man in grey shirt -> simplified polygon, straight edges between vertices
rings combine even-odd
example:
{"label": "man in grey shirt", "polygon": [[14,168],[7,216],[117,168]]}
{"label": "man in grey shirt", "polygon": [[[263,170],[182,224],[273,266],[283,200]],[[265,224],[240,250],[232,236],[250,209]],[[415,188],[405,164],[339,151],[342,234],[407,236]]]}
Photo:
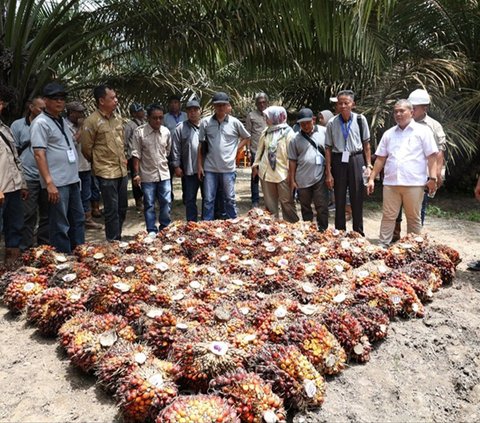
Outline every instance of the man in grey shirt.
{"label": "man in grey shirt", "polygon": [[313,221],[312,201],[315,207],[317,215],[317,225],[319,231],[325,231],[328,227],[328,191],[325,185],[324,171],[325,163],[324,153],[325,139],[324,131],[319,131],[314,124],[315,118],[312,110],[307,108],[300,110],[297,122],[300,126],[300,131],[290,143],[288,148],[289,170],[289,179],[291,190],[297,189],[301,207],[302,219],[305,221]]}
{"label": "man in grey shirt", "polygon": [[230,102],[228,95],[223,92],[218,92],[213,95],[212,101],[215,112],[212,116],[206,118],[201,122],[199,132],[199,140],[202,146],[199,150],[198,159],[198,176],[204,183],[203,219],[208,220],[214,220],[214,208],[218,185],[223,188],[226,216],[231,219],[237,217],[235,194],[236,167],[235,162],[237,151],[247,144],[250,134],[239,120],[227,114],[227,109]]}
{"label": "man in grey shirt", "polygon": [[173,133],[172,144],[172,163],[177,177],[181,177],[183,182],[182,185],[183,194],[186,210],[186,221],[198,221],[198,211],[196,201],[200,185],[200,181],[197,174],[197,165],[199,141],[198,137],[201,112],[200,104],[195,99],[187,103],[186,107],[188,119],[178,125]]}
{"label": "man in grey shirt", "polygon": [[50,243],[59,251],[70,254],[76,246],[84,243],[85,239],[84,226],[84,213],[81,200],[78,170],[78,158],[73,138],[65,120],[61,115],[65,107],[65,101],[67,93],[64,87],[55,81],[46,85],[43,91],[46,108],[33,122],[31,128],[31,142],[40,175],[41,188],[46,188],[48,194],[49,208],[49,235]]}
{"label": "man in grey shirt", "polygon": [[[25,250],[32,247],[36,244],[40,245],[49,243],[48,210],[48,198],[46,190],[41,187],[40,180],[40,176],[31,146],[31,137],[30,130],[32,121],[45,109],[45,102],[42,97],[36,97],[31,100],[28,109],[28,113],[26,117],[18,119],[12,123],[11,128],[15,141],[16,146],[22,166],[28,190],[28,196],[24,203],[24,223],[22,231],[22,240],[20,244],[20,249]],[[38,230],[36,228],[38,221]]]}

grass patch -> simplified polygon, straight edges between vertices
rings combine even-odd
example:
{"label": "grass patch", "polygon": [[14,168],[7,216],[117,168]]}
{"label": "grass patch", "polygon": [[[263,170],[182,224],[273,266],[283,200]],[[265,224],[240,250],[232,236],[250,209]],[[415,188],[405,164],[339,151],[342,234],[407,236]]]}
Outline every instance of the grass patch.
{"label": "grass patch", "polygon": [[451,219],[453,218],[463,220],[475,222],[480,222],[480,211],[473,210],[463,211],[454,211],[446,210],[438,206],[433,205],[429,205],[426,212],[427,216],[432,216],[440,218]]}

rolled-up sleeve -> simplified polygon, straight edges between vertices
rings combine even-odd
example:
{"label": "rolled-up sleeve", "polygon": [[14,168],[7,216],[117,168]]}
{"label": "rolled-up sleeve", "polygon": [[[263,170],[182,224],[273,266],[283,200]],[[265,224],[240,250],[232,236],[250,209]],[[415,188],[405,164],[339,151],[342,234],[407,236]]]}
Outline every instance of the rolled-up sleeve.
{"label": "rolled-up sleeve", "polygon": [[134,132],[132,139],[132,157],[136,158],[141,159],[141,153],[142,145],[140,129],[142,128],[137,128]]}
{"label": "rolled-up sleeve", "polygon": [[182,140],[181,133],[181,126],[177,127],[173,133],[172,140],[172,166],[176,168],[180,167],[181,161],[181,144]]}

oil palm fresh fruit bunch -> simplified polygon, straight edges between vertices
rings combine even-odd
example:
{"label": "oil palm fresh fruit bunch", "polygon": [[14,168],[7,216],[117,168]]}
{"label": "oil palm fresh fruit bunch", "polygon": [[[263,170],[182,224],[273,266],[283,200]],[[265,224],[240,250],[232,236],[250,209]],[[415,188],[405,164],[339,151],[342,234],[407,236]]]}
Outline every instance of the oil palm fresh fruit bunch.
{"label": "oil palm fresh fruit bunch", "polygon": [[302,354],[298,347],[291,345],[268,344],[264,347],[259,355],[252,360],[252,364],[256,370],[255,371],[265,380],[272,384],[272,388],[275,393],[283,398],[287,406],[297,409],[303,409],[315,407],[319,407],[323,403],[325,386],[323,378],[306,356]]}
{"label": "oil palm fresh fruit bunch", "polygon": [[9,284],[17,281],[36,282],[47,286],[49,281],[49,273],[44,271],[44,269],[28,266],[23,266],[13,271],[5,271],[0,277],[0,296],[3,296],[6,288]]}
{"label": "oil palm fresh fruit bunch", "polygon": [[419,297],[423,301],[430,301],[433,297],[433,293],[439,289],[442,284],[441,272],[432,264],[431,264],[418,260],[412,262],[405,266],[399,269],[400,272],[408,276],[412,281],[410,282]]}
{"label": "oil palm fresh fruit bunch", "polygon": [[193,395],[189,396],[180,396],[160,413],[154,423],[239,423],[241,422],[234,408],[225,399],[215,395]]}
{"label": "oil palm fresh fruit bunch", "polygon": [[220,396],[226,398],[229,403],[235,408],[242,422],[249,422],[256,423],[271,422],[286,423],[286,412],[283,406],[283,401],[280,397],[273,393],[271,385],[267,383],[258,375],[254,373],[250,373],[240,370],[240,371],[215,378],[210,384],[210,388]]}
{"label": "oil palm fresh fruit bunch", "polygon": [[63,288],[74,288],[78,286],[84,280],[91,277],[92,273],[86,264],[78,262],[68,262],[63,264],[51,265],[54,269],[51,273],[49,283],[50,286],[55,286]]}
{"label": "oil palm fresh fruit bunch", "polygon": [[60,341],[71,361],[83,370],[88,371],[92,370],[102,356],[120,339],[132,342],[136,340],[135,332],[124,317],[112,314],[107,314],[97,315],[89,313],[82,313],[71,318],[72,322],[66,321],[59,331]]}
{"label": "oil palm fresh fruit bunch", "polygon": [[124,418],[128,422],[138,422],[153,421],[162,409],[176,398],[178,394],[178,389],[176,383],[178,368],[169,362],[156,359],[148,362],[141,366],[134,367],[124,378],[119,381],[119,386],[115,395]]}
{"label": "oil palm fresh fruit bunch", "polygon": [[423,305],[412,286],[411,282],[414,282],[414,280],[406,275],[402,278],[395,277],[389,278],[387,277],[381,285],[385,284],[387,286],[400,289],[402,292],[402,300],[401,302],[402,306],[400,315],[408,317],[424,317],[425,313],[425,309]]}
{"label": "oil palm fresh fruit bunch", "polygon": [[51,264],[65,263],[73,258],[69,257],[62,253],[57,252],[53,246],[46,245],[42,245],[37,247],[29,249],[23,253],[22,258],[25,265],[35,267],[43,267],[47,266]]}
{"label": "oil palm fresh fruit bunch", "polygon": [[442,244],[437,244],[436,246],[435,244],[435,249],[440,253],[444,254],[451,260],[456,268],[461,261],[460,253],[456,250],[446,245]]}
{"label": "oil palm fresh fruit bunch", "polygon": [[360,266],[369,261],[369,256],[365,248],[365,240],[362,238],[354,238],[341,237],[332,240],[324,246],[328,249],[328,258],[342,260],[348,263],[355,268]]}
{"label": "oil palm fresh fruit bunch", "polygon": [[29,300],[30,299],[44,291],[47,287],[48,278],[39,275],[35,276],[24,275],[20,275],[6,287],[3,297],[3,301],[9,310],[15,313],[19,313],[24,310]]}
{"label": "oil palm fresh fruit bunch", "polygon": [[429,241],[427,237],[414,234],[408,234],[388,249],[384,259],[385,262],[388,266],[396,269],[417,259],[420,257],[420,253],[429,246]]}
{"label": "oil palm fresh fruit bunch", "polygon": [[179,329],[177,327],[177,318],[171,311],[158,308],[149,308],[142,317],[140,325],[141,328],[142,338],[149,346],[151,346],[156,356],[160,358],[167,358],[171,352],[172,346],[178,336]]}
{"label": "oil palm fresh fruit bunch", "polygon": [[36,325],[41,333],[45,335],[56,336],[58,331],[65,321],[71,318],[72,316],[85,310],[86,296],[82,290],[74,288],[66,288],[55,287],[45,289],[44,291],[31,298],[27,306],[27,320]]}
{"label": "oil palm fresh fruit bunch", "polygon": [[387,336],[390,320],[386,314],[378,308],[369,306],[368,304],[357,304],[348,307],[348,311],[356,318],[362,327],[365,334],[371,343],[384,339]]}
{"label": "oil palm fresh fruit bunch", "polygon": [[322,314],[322,319],[323,323],[336,338],[342,346],[347,354],[348,358],[363,363],[370,360],[371,345],[360,323],[347,308],[331,307]]}
{"label": "oil palm fresh fruit bunch", "polygon": [[441,275],[442,283],[445,284],[451,284],[454,278],[456,270],[456,266],[450,259],[448,255],[444,253],[442,248],[438,248],[434,245],[432,245],[427,248],[421,251],[420,260],[421,260],[436,267],[439,271]]}

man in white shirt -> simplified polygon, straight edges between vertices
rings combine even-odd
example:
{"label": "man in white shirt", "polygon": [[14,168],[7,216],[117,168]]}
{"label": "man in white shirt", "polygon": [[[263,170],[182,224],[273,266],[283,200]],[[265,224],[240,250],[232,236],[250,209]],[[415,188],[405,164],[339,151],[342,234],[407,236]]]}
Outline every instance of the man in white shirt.
{"label": "man in white shirt", "polygon": [[407,218],[407,233],[421,233],[421,208],[425,187],[425,181],[429,193],[433,193],[436,189],[436,177],[427,177],[427,167],[429,175],[436,175],[437,155],[438,149],[431,131],[427,126],[416,123],[413,119],[413,105],[407,100],[398,100],[394,107],[394,118],[397,125],[391,128],[384,133],[376,151],[377,158],[367,184],[367,190],[369,194],[373,193],[375,178],[385,165],[383,188],[383,213],[379,239],[381,244],[386,246],[391,243],[395,226],[395,222],[402,204]]}

